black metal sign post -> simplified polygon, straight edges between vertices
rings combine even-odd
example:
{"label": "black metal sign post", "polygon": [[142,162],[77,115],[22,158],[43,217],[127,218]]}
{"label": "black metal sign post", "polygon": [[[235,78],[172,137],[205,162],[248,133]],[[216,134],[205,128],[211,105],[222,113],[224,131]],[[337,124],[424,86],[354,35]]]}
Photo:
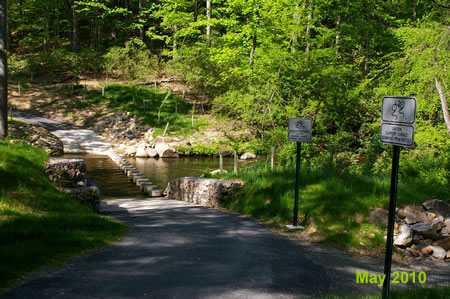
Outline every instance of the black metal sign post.
{"label": "black metal sign post", "polygon": [[294,206],[294,210],[293,225],[286,226],[290,229],[304,229],[303,226],[298,225],[298,204],[299,200],[300,178],[300,173],[301,151],[301,142],[311,142],[312,119],[295,118],[290,118],[288,125],[288,140],[292,141],[297,143],[296,156],[296,178],[295,185]]}
{"label": "black metal sign post", "polygon": [[393,153],[390,191],[389,210],[387,234],[384,271],[384,280],[382,294],[383,299],[389,298],[390,288],[390,281],[392,260],[393,240],[396,206],[398,176],[400,153],[400,146],[412,147],[414,143],[414,137],[416,113],[416,98],[412,97],[394,97],[390,96],[383,98],[382,109],[382,120],[380,130],[380,138],[382,143],[393,145]]}
{"label": "black metal sign post", "polygon": [[294,212],[293,225],[294,227],[298,227],[298,204],[299,198],[300,178],[300,170],[301,150],[301,142],[297,142],[296,164],[296,172],[295,191]]}
{"label": "black metal sign post", "polygon": [[394,224],[395,220],[396,200],[397,194],[398,174],[399,164],[400,150],[400,146],[394,144],[393,149],[394,150],[392,164],[391,180],[390,193],[389,210],[388,223],[388,229],[386,245],[384,272],[385,277],[384,281],[383,286],[382,298],[385,299],[389,298],[390,284],[390,279],[392,259],[393,244]]}

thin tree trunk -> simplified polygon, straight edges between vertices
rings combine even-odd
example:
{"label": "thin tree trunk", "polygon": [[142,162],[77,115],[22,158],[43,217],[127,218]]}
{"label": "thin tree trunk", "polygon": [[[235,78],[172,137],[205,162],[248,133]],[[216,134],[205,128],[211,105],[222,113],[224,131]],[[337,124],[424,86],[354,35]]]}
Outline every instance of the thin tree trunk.
{"label": "thin tree trunk", "polygon": [[435,79],[435,83],[437,91],[438,91],[442,107],[444,120],[446,124],[449,134],[450,132],[450,117],[448,109],[447,101],[445,95],[445,94],[441,85],[437,79],[436,77]]}
{"label": "thin tree trunk", "polygon": [[413,0],[413,17],[412,19],[415,23],[417,16],[417,0]]}
{"label": "thin tree trunk", "polygon": [[295,47],[297,44],[298,37],[297,36],[297,32],[299,25],[301,17],[301,15],[299,11],[299,6],[300,2],[299,0],[296,4],[295,10],[293,18],[295,25],[294,29],[292,33],[292,36],[290,44],[291,46],[291,53],[295,53],[296,52],[296,48]]}
{"label": "thin tree trunk", "polygon": [[4,140],[7,136],[8,123],[7,106],[7,83],[8,79],[7,60],[6,50],[7,38],[7,0],[0,0],[0,140]]}
{"label": "thin tree trunk", "polygon": [[176,37],[175,35],[178,30],[177,25],[175,25],[173,31],[174,31],[173,42],[173,50],[172,57],[174,61],[175,58],[175,53],[177,49],[177,42]]}
{"label": "thin tree trunk", "polygon": [[306,30],[307,42],[307,43],[305,51],[306,53],[305,60],[308,60],[309,58],[309,54],[311,46],[309,41],[311,33],[311,24],[313,16],[313,8],[314,10],[313,4],[313,0],[310,0],[309,3],[308,22]]}
{"label": "thin tree trunk", "polygon": [[210,25],[211,17],[211,1],[209,0],[207,0],[206,3],[207,25],[206,30],[206,37],[207,35],[206,43],[208,46],[208,48],[211,44],[211,40],[210,38],[211,32],[211,23]]}
{"label": "thin tree trunk", "polygon": [[72,27],[73,31],[72,40],[72,51],[76,53],[76,51],[77,53],[79,48],[78,33],[78,15],[75,8],[75,1],[72,1]]}
{"label": "thin tree trunk", "polygon": [[252,37],[252,47],[250,53],[249,65],[252,66],[254,63],[254,54],[256,50],[257,36],[255,32]]}
{"label": "thin tree trunk", "polygon": [[[145,4],[145,0],[141,0],[139,0],[139,10],[138,15],[139,13],[139,18],[142,18],[141,14],[142,12],[143,5],[143,1],[144,1],[144,6]],[[143,42],[144,38],[144,27],[142,23],[140,29],[139,27],[140,38]]]}
{"label": "thin tree trunk", "polygon": [[341,15],[339,14],[337,14],[336,21],[336,29],[335,44],[336,48],[335,53],[338,54],[339,52],[339,47],[340,31],[340,27]]}

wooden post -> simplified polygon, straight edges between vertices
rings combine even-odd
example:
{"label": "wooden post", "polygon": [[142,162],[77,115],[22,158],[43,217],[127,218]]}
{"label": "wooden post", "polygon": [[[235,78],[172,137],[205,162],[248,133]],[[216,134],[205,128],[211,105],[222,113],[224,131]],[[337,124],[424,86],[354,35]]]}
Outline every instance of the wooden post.
{"label": "wooden post", "polygon": [[163,138],[165,136],[168,129],[169,124],[170,120],[169,120],[166,125],[164,132],[162,136]]}
{"label": "wooden post", "polygon": [[234,154],[234,174],[236,175],[238,171],[238,161],[237,156],[237,152],[235,149]]}
{"label": "wooden post", "polygon": [[219,170],[221,174],[223,171],[223,157],[222,153],[219,153]]}
{"label": "wooden post", "polygon": [[274,159],[275,151],[275,147],[272,147],[271,150],[271,171],[275,170],[274,169]]}

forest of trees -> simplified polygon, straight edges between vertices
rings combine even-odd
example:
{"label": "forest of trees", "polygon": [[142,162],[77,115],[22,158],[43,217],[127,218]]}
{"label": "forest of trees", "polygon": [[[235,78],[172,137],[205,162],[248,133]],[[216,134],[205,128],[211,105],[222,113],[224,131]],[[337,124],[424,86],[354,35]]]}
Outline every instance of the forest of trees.
{"label": "forest of trees", "polygon": [[[450,6],[446,0],[265,0],[158,0],[10,0],[8,4],[8,61],[12,78],[28,77],[32,74],[51,76],[63,71],[76,76],[81,73],[99,73],[118,76],[130,82],[143,81],[163,76],[183,79],[199,93],[210,99],[212,112],[243,121],[257,130],[261,144],[274,145],[286,143],[287,117],[313,117],[315,142],[319,146],[309,154],[325,153],[335,164],[337,154],[345,152],[362,153],[375,158],[383,152],[379,140],[379,130],[381,99],[386,95],[416,96],[418,100],[416,135],[416,149],[431,150],[430,155],[444,155],[448,164],[450,122],[446,101],[449,97],[450,25]],[[289,153],[293,146],[284,149]],[[448,170],[443,176],[448,177]]]}

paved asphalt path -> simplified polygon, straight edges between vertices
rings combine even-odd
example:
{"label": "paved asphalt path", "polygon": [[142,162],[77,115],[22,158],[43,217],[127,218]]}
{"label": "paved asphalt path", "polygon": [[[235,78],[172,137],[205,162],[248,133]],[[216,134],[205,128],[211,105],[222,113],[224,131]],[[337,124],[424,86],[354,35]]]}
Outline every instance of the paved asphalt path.
{"label": "paved asphalt path", "polygon": [[[0,296],[2,298],[214,298],[295,298],[314,297],[330,294],[348,295],[358,293],[375,293],[380,291],[379,287],[368,284],[355,284],[355,272],[360,271],[381,274],[383,262],[380,258],[356,258],[328,248],[324,250],[316,246],[296,244],[285,238],[272,233],[264,226],[249,218],[183,202],[159,198],[155,199],[127,199],[103,201],[101,207],[102,213],[112,216],[130,225],[131,229],[122,241],[89,256],[77,259],[58,269],[45,272]],[[427,271],[427,280],[436,283],[449,283],[449,265],[432,264],[403,270],[407,271]],[[394,270],[402,271],[394,264]],[[432,274],[437,267],[442,269]]]}

